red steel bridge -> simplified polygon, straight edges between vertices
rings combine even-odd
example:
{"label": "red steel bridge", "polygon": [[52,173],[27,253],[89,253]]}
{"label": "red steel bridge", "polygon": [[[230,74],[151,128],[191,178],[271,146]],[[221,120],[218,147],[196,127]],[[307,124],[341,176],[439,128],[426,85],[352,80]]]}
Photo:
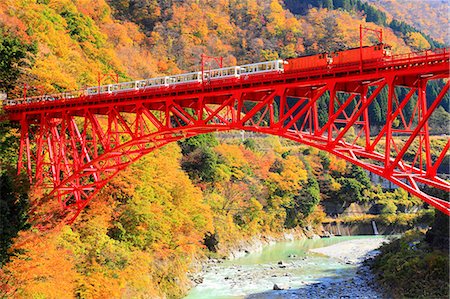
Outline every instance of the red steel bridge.
{"label": "red steel bridge", "polygon": [[[25,170],[33,183],[48,190],[47,199],[58,201],[67,220],[73,221],[80,212],[116,174],[141,157],[171,142],[204,133],[233,130],[244,130],[280,136],[330,153],[387,179],[445,213],[450,214],[450,202],[430,196],[426,191],[428,187],[434,187],[450,192],[450,183],[437,176],[438,168],[449,151],[450,141],[447,135],[445,145],[436,146],[429,132],[429,119],[449,90],[449,49],[390,56],[386,59],[362,63],[354,63],[287,72],[269,72],[188,84],[93,94],[64,95],[50,101],[25,101],[4,107],[10,120],[20,123],[19,171]],[[387,105],[386,124],[375,132],[371,126],[368,112],[376,97],[384,95]],[[443,80],[442,88],[432,103],[426,101],[426,87],[429,80]],[[327,99],[327,120],[319,120],[319,100]],[[405,117],[404,108],[413,98],[417,99],[412,117]],[[408,91],[400,96],[399,87]]]}

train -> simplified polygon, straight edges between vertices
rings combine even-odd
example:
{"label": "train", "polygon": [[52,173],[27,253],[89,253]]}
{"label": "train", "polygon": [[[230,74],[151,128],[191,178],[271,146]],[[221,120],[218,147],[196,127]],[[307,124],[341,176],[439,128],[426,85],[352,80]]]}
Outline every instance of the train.
{"label": "train", "polygon": [[390,46],[382,43],[376,45],[353,48],[343,51],[336,51],[328,53],[321,53],[307,56],[303,56],[286,60],[288,62],[283,69],[286,73],[326,68],[330,68],[355,64],[360,62],[362,55],[362,61],[365,63],[383,61],[390,58],[392,55]]}
{"label": "train", "polygon": [[100,94],[108,94],[152,89],[173,87],[181,85],[196,85],[204,83],[213,83],[233,79],[244,79],[260,75],[286,73],[303,72],[327,68],[328,69],[360,63],[361,54],[364,63],[371,62],[383,61],[391,57],[390,47],[385,44],[381,43],[376,45],[355,48],[343,51],[338,51],[322,53],[283,60],[281,59],[256,63],[208,70],[201,72],[193,72],[168,76],[160,77],[106,85],[89,87],[80,93],[79,91],[75,93],[64,93],[56,95],[47,95],[14,100],[8,99],[4,100],[4,105],[11,105],[47,101],[52,101],[63,98],[67,99],[74,98],[81,96],[94,96]]}
{"label": "train", "polygon": [[[220,80],[233,78],[238,79],[244,76],[248,76],[269,73],[294,72],[303,71],[356,63],[360,61],[360,47],[342,51],[337,51],[329,53],[323,53],[284,60],[276,60],[223,68],[208,70],[203,72],[194,72],[176,75],[148,79],[108,85],[92,87],[87,88],[87,95],[94,95],[100,93],[111,93],[119,91],[127,91],[138,90],[145,88],[167,87],[176,85],[209,82]],[[390,47],[385,44],[379,44],[375,45],[362,47],[362,56],[364,62],[375,61],[379,61],[387,58],[391,56]]]}

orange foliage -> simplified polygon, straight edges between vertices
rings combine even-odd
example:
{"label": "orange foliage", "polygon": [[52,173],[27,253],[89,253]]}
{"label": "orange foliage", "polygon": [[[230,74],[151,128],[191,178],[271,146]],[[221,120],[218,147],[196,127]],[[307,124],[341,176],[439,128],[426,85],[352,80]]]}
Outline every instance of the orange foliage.
{"label": "orange foliage", "polygon": [[346,169],[346,161],[337,157],[333,155],[329,155],[330,162],[329,169],[330,171],[334,171],[341,174],[345,173]]}
{"label": "orange foliage", "polygon": [[26,232],[21,232],[18,238],[24,241],[15,245],[11,250],[17,250],[21,253],[14,257],[4,270],[13,274],[13,287],[17,289],[16,294],[16,298],[29,298],[37,296],[41,296],[47,298],[65,298],[69,294],[74,294],[76,286],[76,282],[79,276],[75,269],[72,253],[58,244],[59,235],[58,231],[54,231],[44,236],[36,232],[28,231]]}

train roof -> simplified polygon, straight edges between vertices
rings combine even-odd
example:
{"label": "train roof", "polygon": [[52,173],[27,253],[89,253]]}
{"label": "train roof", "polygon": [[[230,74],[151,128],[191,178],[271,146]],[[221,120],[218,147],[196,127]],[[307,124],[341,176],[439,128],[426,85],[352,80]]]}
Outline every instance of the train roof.
{"label": "train roof", "polygon": [[306,57],[310,57],[314,56],[327,54],[327,52],[320,52],[322,53],[318,53],[305,55],[294,57],[285,59],[288,60],[293,59]]}
{"label": "train roof", "polygon": [[[364,46],[361,48],[367,48],[383,45],[384,47],[391,48],[391,46],[384,43],[379,43],[377,44],[368,46]],[[355,47],[346,49],[337,50],[332,52],[333,53],[340,52],[344,51],[351,50],[359,49],[361,47],[357,46],[359,47]]]}
{"label": "train roof", "polygon": [[[299,58],[316,56],[317,55],[321,55],[331,53],[341,52],[343,51],[359,49],[360,48],[359,46],[357,47],[349,48],[345,49],[341,49],[333,51],[327,52],[316,53],[312,54],[304,55],[299,56],[286,59],[286,60]],[[379,43],[377,44],[368,46],[364,46],[361,48],[368,48],[382,45],[387,48],[391,48],[391,46],[384,43]]]}

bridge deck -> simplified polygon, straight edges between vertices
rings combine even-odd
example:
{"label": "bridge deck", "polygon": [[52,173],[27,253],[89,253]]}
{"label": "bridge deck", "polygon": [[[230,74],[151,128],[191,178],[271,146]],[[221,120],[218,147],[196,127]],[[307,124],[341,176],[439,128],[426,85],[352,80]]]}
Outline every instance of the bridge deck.
{"label": "bridge deck", "polygon": [[[179,101],[184,106],[189,106],[189,96],[204,96],[207,102],[213,104],[220,104],[223,100],[222,96],[227,95],[235,91],[264,91],[278,86],[289,87],[312,87],[321,85],[326,81],[332,81],[337,83],[354,82],[372,82],[385,77],[395,75],[406,86],[411,86],[411,80],[415,80],[419,77],[448,78],[450,57],[450,48],[444,48],[436,53],[428,51],[394,56],[388,60],[365,63],[361,72],[359,63],[313,69],[307,71],[256,75],[243,77],[238,79],[232,78],[197,84],[183,84],[169,87],[140,89],[136,91],[113,92],[109,94],[102,94],[87,96],[83,95],[72,98],[67,98],[67,93],[54,95],[55,101],[46,101],[37,99],[34,103],[25,103],[3,106],[11,121],[20,121],[26,113],[28,119],[39,118],[41,113],[50,113],[56,116],[67,109],[74,112],[85,107],[99,107],[96,113],[103,114],[107,113],[107,109],[101,109],[110,105],[119,105],[115,108],[126,112],[127,106],[123,104],[133,101],[144,101],[148,104],[169,100]],[[158,110],[158,104],[152,106],[152,109]],[[70,95],[82,94],[82,92],[75,92]]]}

